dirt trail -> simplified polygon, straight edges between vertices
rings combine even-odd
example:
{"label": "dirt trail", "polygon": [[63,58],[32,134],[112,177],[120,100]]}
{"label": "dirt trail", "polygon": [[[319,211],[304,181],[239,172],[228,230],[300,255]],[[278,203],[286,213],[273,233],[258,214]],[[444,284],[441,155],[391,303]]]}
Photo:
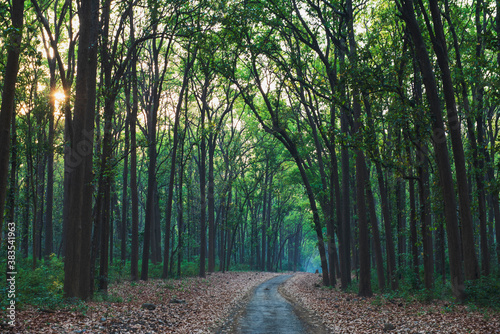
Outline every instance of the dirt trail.
{"label": "dirt trail", "polygon": [[293,275],[280,275],[265,282],[256,287],[248,302],[234,318],[231,323],[220,333],[250,334],[281,333],[291,334],[298,333],[308,333],[321,334],[326,332],[307,312],[291,303],[289,298],[285,299],[278,291],[278,287]]}

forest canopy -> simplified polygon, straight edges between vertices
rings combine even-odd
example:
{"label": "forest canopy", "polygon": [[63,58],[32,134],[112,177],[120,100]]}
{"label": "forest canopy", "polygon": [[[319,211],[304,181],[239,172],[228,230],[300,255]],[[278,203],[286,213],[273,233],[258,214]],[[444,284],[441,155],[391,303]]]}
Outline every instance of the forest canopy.
{"label": "forest canopy", "polygon": [[449,282],[453,296],[462,301],[466,296],[466,282],[498,273],[500,258],[499,154],[498,145],[500,106],[500,5],[498,1],[376,0],[246,0],[242,1],[122,0],[12,0],[0,3],[0,83],[1,87],[0,146],[0,218],[1,266],[9,266],[9,246],[16,248],[15,259],[29,262],[34,270],[54,257],[64,260],[63,295],[89,300],[97,290],[106,293],[114,263],[126,264],[130,280],[148,280],[151,267],[161,267],[161,278],[195,274],[202,277],[217,270],[321,270],[323,284],[347,289],[355,279],[360,296],[371,296],[374,291],[396,290],[402,285],[431,290],[438,281]]}

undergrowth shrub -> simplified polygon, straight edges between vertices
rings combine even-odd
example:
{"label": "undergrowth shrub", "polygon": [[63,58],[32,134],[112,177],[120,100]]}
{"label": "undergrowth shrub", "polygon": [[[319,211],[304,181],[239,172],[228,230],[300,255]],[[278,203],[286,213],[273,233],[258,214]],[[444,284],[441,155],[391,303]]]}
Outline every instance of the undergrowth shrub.
{"label": "undergrowth shrub", "polygon": [[[55,309],[61,307],[63,304],[64,262],[52,253],[49,260],[42,260],[39,266],[33,271],[31,267],[32,259],[18,259],[16,265],[17,275],[15,276],[16,280],[16,308],[21,309],[28,304],[44,309]],[[2,273],[2,280],[5,280],[5,264],[3,261],[0,266]],[[2,300],[1,307],[3,312],[7,304],[8,300]],[[4,295],[5,291],[0,292]]]}
{"label": "undergrowth shrub", "polygon": [[466,300],[468,304],[472,304],[481,307],[492,308],[496,310],[500,310],[500,278],[496,275],[492,275],[487,276],[483,276],[477,280],[471,281],[467,281],[465,285],[466,291],[467,300]]}

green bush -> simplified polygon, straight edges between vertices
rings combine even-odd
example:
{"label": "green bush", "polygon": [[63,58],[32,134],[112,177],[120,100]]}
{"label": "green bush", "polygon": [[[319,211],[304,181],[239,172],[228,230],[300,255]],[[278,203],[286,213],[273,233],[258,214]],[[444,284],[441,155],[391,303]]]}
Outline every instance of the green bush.
{"label": "green bush", "polygon": [[[110,266],[109,275],[109,282],[112,283],[130,279],[130,274],[131,270],[130,261],[123,262],[121,261],[116,261]],[[194,261],[183,261],[181,264],[181,275],[184,277],[189,277],[198,276],[199,272],[199,262],[195,256]],[[161,278],[163,273],[163,262],[158,263],[155,265],[150,262],[149,267],[149,278]],[[230,271],[241,271],[248,270],[250,269],[243,266],[233,266]],[[174,262],[172,267],[173,271],[171,277],[177,277],[177,262]],[[142,266],[142,262],[140,259],[138,264],[140,273]],[[216,271],[218,270],[216,266]]]}
{"label": "green bush", "polygon": [[232,265],[231,264],[230,271],[236,271],[243,272],[250,271],[251,269],[249,264],[238,264],[240,263]]}
{"label": "green bush", "polygon": [[482,276],[480,279],[472,281],[467,281],[465,285],[466,289],[466,303],[476,305],[482,307],[487,307],[495,309],[500,311],[500,280],[498,276],[494,275],[488,276]]}
{"label": "green bush", "polygon": [[[16,287],[16,307],[21,308],[25,305],[29,304],[44,309],[55,309],[63,305],[64,262],[53,254],[49,260],[41,262],[39,266],[33,271],[31,267],[31,259],[18,259],[17,264]],[[3,300],[1,306],[2,310],[5,309],[7,300]],[[5,273],[5,263],[2,263],[1,268],[2,272]],[[5,280],[4,274],[2,279]]]}
{"label": "green bush", "polygon": [[196,262],[191,262],[183,261],[181,264],[181,275],[184,276],[193,277],[198,275],[199,273],[199,265],[198,261]]}

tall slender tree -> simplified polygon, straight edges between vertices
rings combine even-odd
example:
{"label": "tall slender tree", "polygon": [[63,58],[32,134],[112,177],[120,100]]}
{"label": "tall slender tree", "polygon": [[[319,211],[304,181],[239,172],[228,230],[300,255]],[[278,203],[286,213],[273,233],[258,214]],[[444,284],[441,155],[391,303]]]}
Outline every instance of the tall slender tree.
{"label": "tall slender tree", "polygon": [[66,251],[64,291],[66,297],[77,297],[85,300],[91,297],[90,292],[90,256],[92,200],[92,182],[93,130],[95,106],[96,87],[97,51],[98,23],[98,0],[81,1],[79,13],[80,22],[79,35],[78,61],[75,92],[74,114],[70,124],[68,152],[65,158],[66,172],[68,176],[68,187],[65,194],[68,198],[66,203],[69,207],[68,216],[64,217],[67,233],[66,237],[73,242],[66,243]]}
{"label": "tall slender tree", "polygon": [[[12,28],[8,37],[8,47],[7,60],[2,95],[2,100],[0,110],[0,140],[3,144],[0,147],[0,230],[3,231],[4,208],[5,204],[8,179],[10,138],[11,121],[15,114],[14,110],[15,88],[19,67],[19,57],[21,50],[21,43],[23,27],[24,0],[13,0],[10,11]],[[0,245],[2,241],[2,233],[0,233]]]}
{"label": "tall slender tree", "polygon": [[441,187],[443,197],[448,239],[450,270],[453,294],[459,299],[465,298],[464,283],[464,278],[462,274],[460,240],[458,228],[458,219],[456,213],[456,201],[452,175],[441,108],[436,81],[428,52],[420,28],[416,19],[414,6],[412,0],[406,0],[398,2],[398,7],[411,35],[423,80],[426,90],[427,97],[433,117],[433,142],[436,160],[438,168]]}

